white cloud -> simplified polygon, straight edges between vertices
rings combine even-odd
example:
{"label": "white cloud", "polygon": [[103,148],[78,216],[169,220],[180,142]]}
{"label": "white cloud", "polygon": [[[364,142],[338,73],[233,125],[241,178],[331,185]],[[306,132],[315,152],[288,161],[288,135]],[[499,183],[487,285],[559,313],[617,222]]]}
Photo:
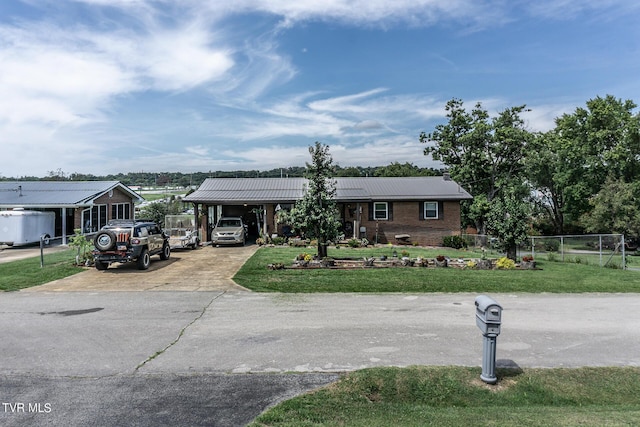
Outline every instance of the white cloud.
{"label": "white cloud", "polygon": [[200,145],[196,146],[191,146],[185,147],[185,151],[188,153],[193,154],[199,156],[208,156],[209,154],[209,148]]}

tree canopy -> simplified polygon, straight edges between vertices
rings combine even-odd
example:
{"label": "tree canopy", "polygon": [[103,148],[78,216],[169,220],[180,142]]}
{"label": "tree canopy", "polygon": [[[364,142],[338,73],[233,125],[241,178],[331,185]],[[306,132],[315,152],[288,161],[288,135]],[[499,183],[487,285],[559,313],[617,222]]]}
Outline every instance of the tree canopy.
{"label": "tree canopy", "polygon": [[329,151],[329,147],[316,141],[314,146],[308,147],[312,159],[311,163],[307,163],[305,175],[308,181],[303,198],[295,203],[289,215],[292,227],[303,231],[306,237],[317,239],[318,257],[323,258],[327,256],[327,243],[337,237],[340,228],[339,215],[335,198],[336,189],[333,177],[333,161]]}
{"label": "tree canopy", "polygon": [[482,235],[487,232],[487,223],[494,199],[499,198],[502,190],[521,183],[524,171],[524,159],[533,136],[526,130],[520,114],[526,109],[524,105],[507,109],[490,119],[489,113],[478,102],[470,112],[465,109],[462,100],[452,99],[446,105],[448,123],[437,125],[432,133],[421,132],[420,141],[429,145],[424,149],[424,155],[431,155],[433,159],[441,161],[448,167],[452,178],[468,190],[474,197],[473,201],[462,206],[464,219],[475,226]]}

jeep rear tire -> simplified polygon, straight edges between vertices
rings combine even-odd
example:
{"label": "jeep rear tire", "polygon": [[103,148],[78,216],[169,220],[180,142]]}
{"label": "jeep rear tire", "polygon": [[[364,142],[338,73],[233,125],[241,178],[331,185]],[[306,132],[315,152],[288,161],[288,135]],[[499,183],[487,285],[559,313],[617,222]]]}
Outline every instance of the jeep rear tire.
{"label": "jeep rear tire", "polygon": [[101,251],[107,251],[115,248],[116,242],[116,236],[112,231],[108,230],[102,230],[96,234],[94,240],[94,244],[97,249]]}
{"label": "jeep rear tire", "polygon": [[165,243],[163,246],[162,251],[160,254],[160,259],[163,260],[168,260],[170,256],[170,248],[169,244]]}
{"label": "jeep rear tire", "polygon": [[145,270],[149,268],[150,264],[150,257],[149,253],[147,249],[143,249],[140,255],[137,260],[137,265],[138,269],[143,270]]}
{"label": "jeep rear tire", "polygon": [[95,262],[95,266],[97,270],[105,270],[108,268],[109,264],[108,262],[96,261]]}

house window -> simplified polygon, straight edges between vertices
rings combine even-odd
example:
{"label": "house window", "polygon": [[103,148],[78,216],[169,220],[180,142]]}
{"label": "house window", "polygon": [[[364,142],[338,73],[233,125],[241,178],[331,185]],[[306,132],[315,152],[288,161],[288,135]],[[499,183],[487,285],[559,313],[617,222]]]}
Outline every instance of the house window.
{"label": "house window", "polygon": [[112,204],[111,211],[112,209],[111,218],[114,219],[131,219],[130,203],[120,203],[118,204]]}
{"label": "house window", "polygon": [[373,208],[373,214],[374,212],[373,219],[376,220],[388,220],[389,218],[389,209],[388,202],[375,202]]}
{"label": "house window", "polygon": [[424,202],[424,218],[427,219],[438,219],[439,215],[438,208],[438,202]]}

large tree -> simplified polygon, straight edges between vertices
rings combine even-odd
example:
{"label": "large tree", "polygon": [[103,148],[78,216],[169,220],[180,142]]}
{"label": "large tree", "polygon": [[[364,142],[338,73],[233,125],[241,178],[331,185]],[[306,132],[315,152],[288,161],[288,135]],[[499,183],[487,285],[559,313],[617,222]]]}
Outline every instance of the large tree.
{"label": "large tree", "polygon": [[557,234],[563,234],[569,230],[584,228],[581,219],[594,208],[591,198],[600,192],[608,179],[632,182],[640,178],[640,115],[633,112],[636,104],[629,100],[623,101],[608,94],[605,98],[597,97],[586,102],[586,108],[577,108],[572,114],[565,114],[556,119],[556,128],[538,137],[532,147],[535,154],[527,159],[528,172],[527,177],[540,196],[538,200],[553,226],[553,231]]}
{"label": "large tree", "polygon": [[452,177],[469,191],[475,197],[471,203],[463,204],[463,219],[467,222],[473,223],[480,234],[486,234],[490,211],[496,208],[494,202],[503,188],[514,187],[514,183],[521,184],[523,180],[524,168],[523,160],[528,151],[533,135],[525,128],[525,124],[520,115],[526,109],[524,105],[503,110],[497,117],[490,118],[489,114],[478,102],[470,112],[466,112],[462,100],[452,99],[446,104],[448,123],[436,126],[434,131],[430,133],[421,132],[420,141],[431,145],[424,149],[424,155],[431,155],[433,159],[441,161],[447,166]]}
{"label": "large tree", "polygon": [[314,146],[308,147],[312,159],[311,163],[306,163],[306,169],[305,176],[308,181],[303,198],[297,201],[291,211],[289,219],[294,228],[302,230],[307,237],[317,239],[318,257],[323,258],[327,256],[327,243],[336,238],[340,229],[339,214],[335,198],[336,188],[333,176],[333,161],[329,151],[329,147],[316,141]]}

